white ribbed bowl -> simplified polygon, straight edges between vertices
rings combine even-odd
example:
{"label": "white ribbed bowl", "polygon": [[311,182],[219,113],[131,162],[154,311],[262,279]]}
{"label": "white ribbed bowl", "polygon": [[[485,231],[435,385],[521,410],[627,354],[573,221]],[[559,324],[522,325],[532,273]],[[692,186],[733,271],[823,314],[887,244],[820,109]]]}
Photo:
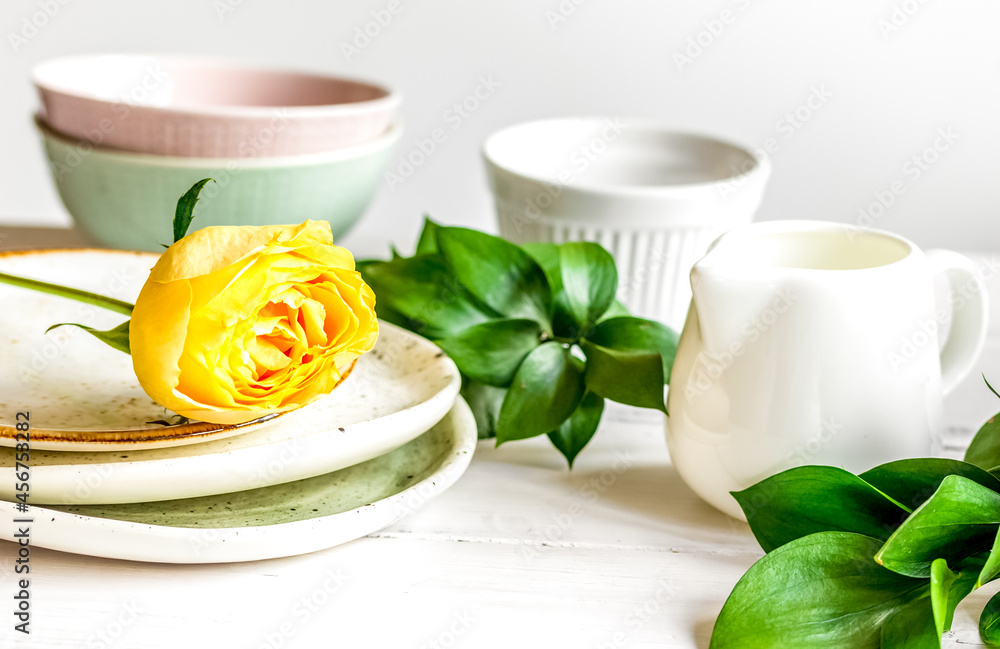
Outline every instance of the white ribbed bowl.
{"label": "white ribbed bowl", "polygon": [[742,147],[710,137],[672,131],[656,123],[599,118],[569,118],[531,122],[506,128],[488,138],[483,148],[490,185],[494,194],[501,236],[518,243],[586,240],[600,243],[613,254],[619,269],[619,298],[635,315],[658,320],[680,331],[691,299],[689,271],[716,237],[733,227],[750,222],[760,202],[770,171],[768,162]]}

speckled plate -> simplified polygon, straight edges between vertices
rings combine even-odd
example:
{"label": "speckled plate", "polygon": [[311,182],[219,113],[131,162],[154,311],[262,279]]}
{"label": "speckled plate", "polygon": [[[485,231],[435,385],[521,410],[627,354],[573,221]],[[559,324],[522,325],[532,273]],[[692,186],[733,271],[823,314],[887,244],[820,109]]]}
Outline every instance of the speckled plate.
{"label": "speckled plate", "polygon": [[[460,376],[454,364],[432,343],[384,322],[377,348],[361,358],[352,376],[328,397],[239,436],[211,440],[201,444],[122,451],[78,452],[31,450],[31,502],[38,504],[98,504],[148,502],[210,495],[273,485],[320,475],[374,458],[412,440],[438,422],[454,404],[460,387]],[[0,448],[0,498],[14,498],[15,448]],[[38,407],[32,411],[33,419],[43,411]]]}
{"label": "speckled plate", "polygon": [[476,423],[467,405],[460,398],[448,415],[431,430],[391,452],[350,468],[287,484],[215,496],[147,504],[88,506],[31,507],[27,514],[18,514],[13,502],[0,502],[0,538],[14,542],[19,518],[31,518],[31,545],[67,552],[127,560],[180,563],[213,563],[247,561],[295,555],[335,546],[384,528],[451,486],[467,469],[477,442]]}
{"label": "speckled plate", "polygon": [[[120,314],[0,283],[0,360],[0,446],[14,446],[16,439],[15,423],[18,412],[30,412],[32,450],[77,451],[135,451],[209,442],[264,429],[272,431],[280,423],[286,423],[282,430],[316,429],[314,423],[336,429],[403,411],[436,397],[443,391],[453,395],[435,406],[438,419],[448,410],[458,389],[458,372],[435,345],[384,322],[376,349],[360,358],[353,372],[333,394],[295,412],[268,416],[236,427],[196,422],[171,426],[153,423],[171,415],[142,392],[134,374],[129,356],[108,347],[77,328],[66,327],[44,334],[51,324],[71,321],[99,328],[111,328],[124,320]],[[52,250],[0,254],[0,271],[63,284],[133,302],[157,256],[152,254],[101,250]],[[412,435],[424,431],[435,421],[417,420]]]}
{"label": "speckled plate", "polygon": [[[275,414],[236,426],[193,422],[177,426],[152,423],[172,415],[147,397],[136,381],[129,356],[113,350],[77,328],[64,327],[47,334],[46,329],[54,323],[73,322],[104,329],[118,325],[125,319],[122,315],[66,299],[0,284],[0,344],[0,446],[15,445],[17,412],[30,412],[32,448],[82,450],[157,447],[195,443],[247,432],[279,417]],[[45,250],[0,253],[0,272],[76,287],[133,302],[156,259],[155,254],[97,250]]]}

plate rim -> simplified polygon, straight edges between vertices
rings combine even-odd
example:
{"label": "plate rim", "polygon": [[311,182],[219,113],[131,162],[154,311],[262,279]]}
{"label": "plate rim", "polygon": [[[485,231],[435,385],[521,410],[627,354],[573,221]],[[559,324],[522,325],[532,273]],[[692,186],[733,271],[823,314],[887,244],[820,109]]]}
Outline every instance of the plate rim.
{"label": "plate rim", "polygon": [[[83,544],[93,551],[85,552],[73,548],[74,542],[48,542],[43,535],[32,535],[32,545],[58,551],[112,559],[160,563],[230,563],[295,556],[330,548],[373,533],[390,525],[451,487],[468,469],[479,440],[474,414],[460,395],[445,416],[455,419],[451,450],[425,478],[396,493],[343,512],[283,523],[238,527],[187,527],[160,525],[81,515],[35,506],[28,509],[32,518],[40,518],[43,525],[59,523],[67,535],[82,527],[89,531],[94,527],[105,528],[97,537]],[[150,537],[168,540],[172,543],[192,545],[196,541],[209,547],[204,556],[164,558],[166,553],[160,554],[134,542]],[[370,518],[375,527],[359,533],[349,532],[350,539],[333,536],[333,542],[325,535],[337,530],[341,521],[361,522],[366,529]],[[129,552],[113,552],[100,543],[100,537],[114,536],[127,537],[133,544]],[[392,512],[388,516],[380,515],[395,503],[404,502],[411,493],[421,494],[417,506]],[[25,515],[16,513],[14,502],[0,499],[0,510],[12,515],[9,520]],[[5,525],[0,531],[0,539],[17,542]],[[274,552],[260,548],[261,543],[265,548],[274,546]],[[358,526],[347,525],[348,529],[355,530]],[[245,551],[234,552],[237,547]]]}

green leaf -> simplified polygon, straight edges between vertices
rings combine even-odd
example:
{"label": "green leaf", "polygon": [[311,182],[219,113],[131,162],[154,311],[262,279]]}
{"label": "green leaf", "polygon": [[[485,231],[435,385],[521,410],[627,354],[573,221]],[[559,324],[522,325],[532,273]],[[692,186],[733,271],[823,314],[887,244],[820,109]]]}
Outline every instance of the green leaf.
{"label": "green leaf", "polygon": [[205,178],[194,184],[177,202],[173,224],[173,235],[175,243],[186,235],[193,219],[193,213],[203,187],[209,182],[216,182],[210,178]]}
{"label": "green leaf", "polygon": [[566,339],[576,339],[581,332],[571,313],[566,294],[563,289],[562,273],[560,263],[560,246],[552,243],[531,242],[522,244],[521,248],[531,256],[542,268],[550,287],[552,295],[552,331],[555,336]]}
{"label": "green leaf", "polygon": [[466,378],[461,393],[468,404],[474,415],[477,424],[478,438],[483,439],[495,437],[499,418],[500,409],[507,392],[506,389],[486,385]]}
{"label": "green leaf", "polygon": [[[521,244],[521,248],[535,259],[543,269],[550,286],[553,297],[552,319],[553,333],[560,338],[575,339],[581,335],[582,329],[572,314],[567,294],[564,290],[560,254],[561,248],[575,244],[561,244],[531,242]],[[627,310],[618,300],[613,300],[610,307],[599,319],[605,319],[612,315],[629,315]]]}
{"label": "green leaf", "polygon": [[1000,491],[1000,480],[975,465],[956,460],[941,458],[918,458],[900,460],[878,466],[859,475],[859,477],[910,509],[915,509],[924,502],[937,490],[944,478],[950,475],[960,475],[996,491]]}
{"label": "green leaf", "polygon": [[437,244],[447,266],[461,285],[480,301],[502,316],[530,318],[540,322],[546,330],[550,325],[552,296],[544,271],[532,257],[515,245],[498,237],[466,228],[442,227],[437,230]]}
{"label": "green leaf", "polygon": [[981,375],[986,385],[991,392],[1000,400],[1000,392],[993,388],[993,387],[986,378],[984,373]]}
{"label": "green leaf", "polygon": [[376,309],[380,316],[389,312],[404,318],[414,326],[398,323],[417,333],[432,339],[455,335],[468,327],[487,321],[491,317],[466,300],[456,282],[442,262],[433,256],[421,256],[386,262],[364,262],[358,266],[365,281],[377,295]]}
{"label": "green leaf", "polygon": [[965,598],[979,587],[978,582],[978,577],[979,571],[974,569],[974,564],[967,567],[963,567],[959,573],[958,578],[952,586],[948,598],[948,612],[946,618],[944,629],[946,631],[951,630],[953,623],[955,611],[959,605]]}
{"label": "green leaf", "polygon": [[917,577],[929,577],[933,560],[943,558],[951,565],[957,565],[966,559],[989,549],[1000,527],[1000,494],[962,476],[947,476],[933,495],[900,525],[876,555],[876,560],[886,567],[901,574]]}
{"label": "green leaf", "polygon": [[638,354],[658,353],[662,359],[664,383],[668,383],[678,343],[678,334],[659,322],[628,316],[624,316],[603,320],[586,336],[589,341],[598,345],[621,352],[628,352]]}
{"label": "green leaf", "polygon": [[948,568],[947,562],[943,559],[937,559],[931,563],[930,578],[930,588],[933,616],[938,636],[942,634],[945,629],[950,627],[953,611],[949,612],[948,608],[949,596],[952,586],[959,576]]}
{"label": "green leaf", "polygon": [[979,430],[967,449],[964,460],[988,471],[1000,466],[1000,413],[987,421]]}
{"label": "green leaf", "polygon": [[576,409],[584,394],[583,363],[559,343],[549,342],[539,346],[526,357],[518,370],[502,404],[497,432],[497,445],[509,441],[537,436],[557,429]]}
{"label": "green leaf", "polygon": [[437,231],[441,226],[425,216],[424,225],[419,237],[416,247],[415,255],[435,254],[439,252],[436,239]]}
{"label": "green leaf", "polygon": [[572,242],[561,245],[559,251],[562,282],[568,309],[580,331],[585,333],[609,308],[615,297],[618,284],[617,269],[613,258],[601,245],[590,242]]}
{"label": "green leaf", "polygon": [[940,649],[940,635],[935,624],[935,620],[929,598],[921,598],[909,603],[887,617],[882,626],[880,648],[885,649]]}
{"label": "green leaf", "polygon": [[631,316],[630,312],[626,306],[616,299],[612,303],[606,312],[601,317],[598,321],[599,323],[610,319],[625,316]]}
{"label": "green leaf", "polygon": [[562,278],[560,263],[560,245],[552,243],[530,242],[521,244],[521,248],[539,264],[546,276],[552,294],[556,295],[563,291]]}
{"label": "green leaf", "polygon": [[991,581],[1000,575],[1000,531],[994,539],[994,543],[980,572],[977,582],[976,588]]}
{"label": "green leaf", "polygon": [[818,532],[833,531],[852,532],[886,540],[909,512],[876,488],[846,470],[830,466],[803,466],[781,472],[733,495],[746,515],[752,531],[765,552],[769,552],[799,538]]}
{"label": "green leaf", "polygon": [[355,270],[364,276],[368,271],[372,267],[387,263],[393,263],[384,260],[366,259],[359,259],[355,261]]}
{"label": "green leaf", "polygon": [[884,619],[917,599],[927,595],[927,580],[911,578],[894,573],[876,564],[871,558],[882,543],[877,539],[846,532],[822,532],[795,540],[766,555],[751,567],[733,590],[716,623],[709,649],[772,649],[776,647],[802,649],[825,649],[840,647],[855,649],[879,648],[880,626]]}
{"label": "green leaf", "polygon": [[567,297],[565,292],[561,292],[553,296],[552,317],[552,331],[554,336],[566,340],[575,340],[579,338],[582,331],[572,315],[570,313]]}
{"label": "green leaf", "polygon": [[933,616],[938,638],[946,631],[951,629],[953,622],[955,610],[960,602],[977,587],[977,571],[964,570],[958,573],[951,571],[946,561],[940,558],[931,563],[930,586],[930,593]]}
{"label": "green leaf", "polygon": [[987,646],[994,647],[1000,647],[1000,593],[996,593],[987,603],[981,615],[979,625],[980,636],[982,640]]}
{"label": "green leaf", "polygon": [[547,434],[553,444],[565,457],[571,470],[576,456],[590,441],[598,428],[604,409],[604,399],[591,392],[587,391],[576,410],[563,422],[557,430]]}
{"label": "green leaf", "polygon": [[414,332],[421,333],[427,337],[434,337],[428,334],[434,333],[424,324],[410,319],[404,316],[385,304],[381,303],[377,305],[377,315],[380,320],[384,320]]}
{"label": "green leaf", "polygon": [[72,326],[77,327],[89,333],[99,340],[111,347],[126,354],[130,354],[129,337],[129,333],[130,319],[109,330],[101,331],[84,325],[73,323],[61,323],[50,326],[46,331],[46,333],[56,328],[64,326]]}
{"label": "green leaf", "polygon": [[952,572],[943,559],[937,559],[932,565],[929,586],[929,597],[915,600],[890,616],[883,625],[881,648],[886,649],[940,649],[941,638],[944,632],[951,629],[955,611],[960,602],[976,587],[975,581],[976,571],[963,570],[958,573]]}
{"label": "green leaf", "polygon": [[588,389],[601,396],[623,404],[666,411],[663,386],[663,364],[661,356],[657,353],[644,353],[624,352],[611,349],[583,340],[582,347],[587,358],[586,369],[586,384]]}
{"label": "green leaf", "polygon": [[471,326],[455,336],[438,340],[438,344],[455,362],[463,374],[479,382],[498,387],[508,387],[525,357],[541,343],[542,329],[536,321],[527,319],[498,319]]}

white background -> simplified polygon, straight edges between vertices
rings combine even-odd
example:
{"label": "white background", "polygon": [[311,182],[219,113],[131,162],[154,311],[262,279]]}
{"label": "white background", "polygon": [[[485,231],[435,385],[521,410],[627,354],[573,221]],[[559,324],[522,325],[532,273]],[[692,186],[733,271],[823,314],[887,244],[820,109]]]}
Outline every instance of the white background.
{"label": "white background", "polygon": [[[775,137],[774,173],[759,219],[808,218],[855,222],[876,196],[895,185],[905,190],[887,209],[874,211],[874,226],[897,231],[925,246],[994,250],[1000,243],[1000,182],[996,180],[1000,106],[1000,5],[991,0],[842,0],[824,3],[781,0],[664,1],[655,0],[529,0],[398,0],[402,9],[360,52],[348,58],[342,49],[390,0],[154,0],[4,0],[0,15],[2,91],[0,106],[0,223],[69,224],[53,190],[30,118],[38,103],[27,76],[36,62],[62,54],[114,51],[175,52],[229,56],[270,65],[318,70],[383,80],[405,92],[403,116],[407,130],[398,153],[405,154],[434,128],[445,127],[449,137],[406,182],[390,191],[387,183],[367,216],[343,243],[364,254],[384,252],[390,239],[409,250],[425,211],[444,222],[496,229],[478,148],[487,134],[510,123],[538,117],[577,114],[654,117],[680,128],[714,132],[756,147]],[[457,126],[445,112],[475,90],[481,76],[500,83],[494,94]],[[908,161],[934,145],[938,129],[950,129],[958,136],[917,178]],[[812,109],[802,108],[816,87],[833,96]],[[730,18],[715,37],[705,31],[725,10]],[[687,51],[692,60],[680,66],[676,57]],[[690,39],[700,39],[705,47],[689,50]],[[795,126],[784,116],[799,111]],[[11,34],[31,37],[14,44]]]}
{"label": "white background", "polygon": [[[386,251],[390,240],[408,250],[425,211],[445,222],[495,228],[478,149],[485,135],[509,123],[538,117],[585,113],[659,118],[678,127],[709,131],[757,145],[775,137],[774,176],[759,217],[828,219],[849,222],[897,180],[907,190],[875,222],[928,246],[1000,250],[1000,183],[995,177],[1000,126],[1000,5],[993,0],[908,0],[914,15],[887,37],[878,28],[905,0],[750,0],[588,0],[554,27],[546,16],[560,0],[402,0],[403,11],[358,55],[348,62],[339,47],[390,0],[246,0],[220,18],[213,0],[70,0],[16,53],[8,40],[49,0],[1,0],[0,10],[0,223],[56,225],[70,222],[53,191],[29,117],[37,104],[27,73],[40,60],[69,53],[119,51],[202,53],[386,80],[405,92],[403,153],[437,127],[448,127],[448,141],[396,192],[386,187],[368,215],[344,243],[363,254]],[[679,594],[628,640],[628,646],[707,646],[711,624],[731,586],[758,555],[745,529],[697,502],[669,466],[658,427],[603,431],[569,474],[543,439],[492,450],[485,441],[464,483],[378,537],[298,559],[200,568],[117,563],[36,549],[38,634],[16,646],[77,646],[117,622],[125,604],[136,603],[142,614],[115,647],[264,646],[298,598],[313,593],[325,570],[343,565],[353,581],[310,626],[301,626],[286,647],[315,647],[385,638],[384,646],[429,646],[468,608],[481,620],[458,646],[606,646],[638,607],[660,602],[657,582],[677,584]],[[635,441],[637,465],[554,543],[544,530],[579,503],[579,485],[595,477]],[[950,426],[977,426],[996,405],[973,372],[948,408]],[[735,17],[692,63],[680,71],[673,57],[725,8]],[[915,182],[903,172],[908,160],[933,145],[938,128],[950,128],[961,137]],[[490,74],[502,85],[454,131],[444,114]],[[981,596],[960,614],[950,646],[974,646]],[[784,116],[807,101],[815,85],[834,95],[789,134]],[[1000,354],[995,336],[977,370],[990,371]],[[540,558],[527,565],[519,539],[538,546]],[[13,544],[0,544],[0,568],[13,565]]]}

